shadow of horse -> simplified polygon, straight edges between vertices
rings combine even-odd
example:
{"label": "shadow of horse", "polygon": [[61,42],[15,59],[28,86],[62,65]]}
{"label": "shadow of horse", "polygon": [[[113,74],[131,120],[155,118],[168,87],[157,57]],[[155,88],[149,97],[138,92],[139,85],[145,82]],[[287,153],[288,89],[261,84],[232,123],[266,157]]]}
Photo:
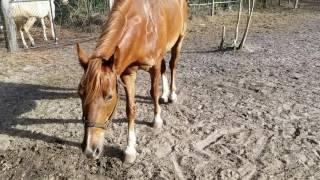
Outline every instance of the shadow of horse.
{"label": "shadow of horse", "polygon": [[6,134],[10,136],[17,137],[26,138],[36,140],[40,140],[44,141],[48,143],[52,143],[65,144],[69,146],[80,147],[80,143],[66,140],[56,137],[51,136],[41,133],[35,133],[27,130],[23,130],[15,128],[16,125],[48,124],[82,123],[80,119],[36,119],[20,117],[19,116],[36,108],[36,100],[46,100],[61,99],[73,97],[76,98],[77,96],[74,89],[61,88],[55,87],[49,87],[37,85],[27,84],[20,84],[12,83],[0,82],[0,112],[1,116],[0,125],[0,134]]}
{"label": "shadow of horse", "polygon": [[[67,140],[61,138],[27,130],[24,130],[16,128],[17,125],[25,125],[48,124],[62,124],[71,123],[73,124],[82,123],[81,119],[55,119],[51,118],[43,119],[19,117],[25,113],[34,110],[36,107],[36,100],[51,100],[71,98],[79,98],[77,94],[75,89],[55,87],[49,87],[40,85],[26,84],[21,84],[4,82],[0,82],[0,113],[1,117],[0,122],[0,134],[5,134],[13,137],[17,137],[26,138],[34,140],[40,140],[48,143],[55,144],[62,144],[79,148],[81,147],[81,143]],[[122,152],[121,150],[115,147],[108,146],[105,151],[112,150],[112,152],[105,152],[106,156],[112,157],[121,158]],[[141,96],[137,96],[137,100],[143,103],[151,103],[151,98]],[[124,118],[111,120],[114,123],[126,123],[126,119]],[[151,123],[143,122],[137,122],[137,124],[143,124],[151,126]],[[120,100],[125,100],[125,96],[121,94]]]}

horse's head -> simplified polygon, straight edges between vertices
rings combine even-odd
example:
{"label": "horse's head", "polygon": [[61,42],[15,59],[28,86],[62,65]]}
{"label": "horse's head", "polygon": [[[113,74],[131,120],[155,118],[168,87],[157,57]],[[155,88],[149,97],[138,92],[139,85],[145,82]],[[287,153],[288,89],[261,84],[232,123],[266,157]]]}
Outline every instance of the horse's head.
{"label": "horse's head", "polygon": [[115,111],[118,99],[117,84],[117,78],[116,74],[113,69],[113,59],[106,60],[102,58],[94,57],[95,56],[90,57],[77,45],[78,56],[80,64],[84,70],[84,74],[79,85],[78,92],[82,101],[83,117],[83,121],[85,125],[85,130],[84,137],[82,145],[82,149],[86,156],[90,158],[98,158],[101,153],[103,148],[104,138],[105,129],[112,116]]}

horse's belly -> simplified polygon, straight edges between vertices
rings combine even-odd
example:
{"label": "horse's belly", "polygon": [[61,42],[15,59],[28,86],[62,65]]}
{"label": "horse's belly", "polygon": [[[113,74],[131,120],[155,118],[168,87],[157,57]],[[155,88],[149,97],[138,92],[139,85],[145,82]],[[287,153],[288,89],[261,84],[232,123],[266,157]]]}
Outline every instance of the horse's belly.
{"label": "horse's belly", "polygon": [[180,34],[176,35],[173,39],[169,40],[166,47],[166,51],[170,51],[173,47],[177,41],[179,36],[179,35]]}

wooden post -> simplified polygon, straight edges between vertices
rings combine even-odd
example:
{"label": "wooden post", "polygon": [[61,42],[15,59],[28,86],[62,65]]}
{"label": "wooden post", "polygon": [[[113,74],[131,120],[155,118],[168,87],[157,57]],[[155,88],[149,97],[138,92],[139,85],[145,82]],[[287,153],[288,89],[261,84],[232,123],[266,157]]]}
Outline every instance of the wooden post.
{"label": "wooden post", "polygon": [[211,16],[214,16],[215,10],[215,0],[212,0],[212,5]]}
{"label": "wooden post", "polygon": [[10,13],[9,7],[10,3],[8,0],[2,0],[1,3],[1,9],[4,19],[5,32],[6,44],[7,47],[9,52],[14,52],[18,51],[19,48],[17,42],[16,30],[16,26],[13,18],[11,14]]}
{"label": "wooden post", "polygon": [[223,26],[222,29],[222,35],[220,44],[219,49],[219,50],[223,50],[223,47],[225,39],[225,26]]}
{"label": "wooden post", "polygon": [[114,3],[114,0],[109,0],[109,4],[110,12],[112,8]]}

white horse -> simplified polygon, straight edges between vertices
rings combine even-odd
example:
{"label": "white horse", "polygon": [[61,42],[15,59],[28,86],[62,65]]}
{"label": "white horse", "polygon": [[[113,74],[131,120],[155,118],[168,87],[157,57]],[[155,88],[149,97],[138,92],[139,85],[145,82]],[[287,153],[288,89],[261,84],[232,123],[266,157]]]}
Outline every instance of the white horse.
{"label": "white horse", "polygon": [[[32,26],[33,26],[37,19],[40,19],[42,25],[43,31],[44,40],[47,41],[46,28],[44,20],[45,17],[48,17],[50,22],[51,27],[51,31],[53,39],[57,39],[53,28],[53,23],[55,22],[51,21],[55,18],[55,7],[54,0],[43,1],[33,1],[27,2],[24,0],[14,0],[9,3],[9,12],[15,21],[16,25],[17,25],[17,29],[19,29],[22,41],[25,48],[29,48],[26,42],[24,37],[23,30],[25,31],[28,36],[30,41],[31,41],[31,46],[35,46],[34,40],[31,35],[29,31]],[[63,4],[68,4],[68,0],[61,0]],[[52,10],[51,14],[50,4],[48,3],[51,3]]]}

